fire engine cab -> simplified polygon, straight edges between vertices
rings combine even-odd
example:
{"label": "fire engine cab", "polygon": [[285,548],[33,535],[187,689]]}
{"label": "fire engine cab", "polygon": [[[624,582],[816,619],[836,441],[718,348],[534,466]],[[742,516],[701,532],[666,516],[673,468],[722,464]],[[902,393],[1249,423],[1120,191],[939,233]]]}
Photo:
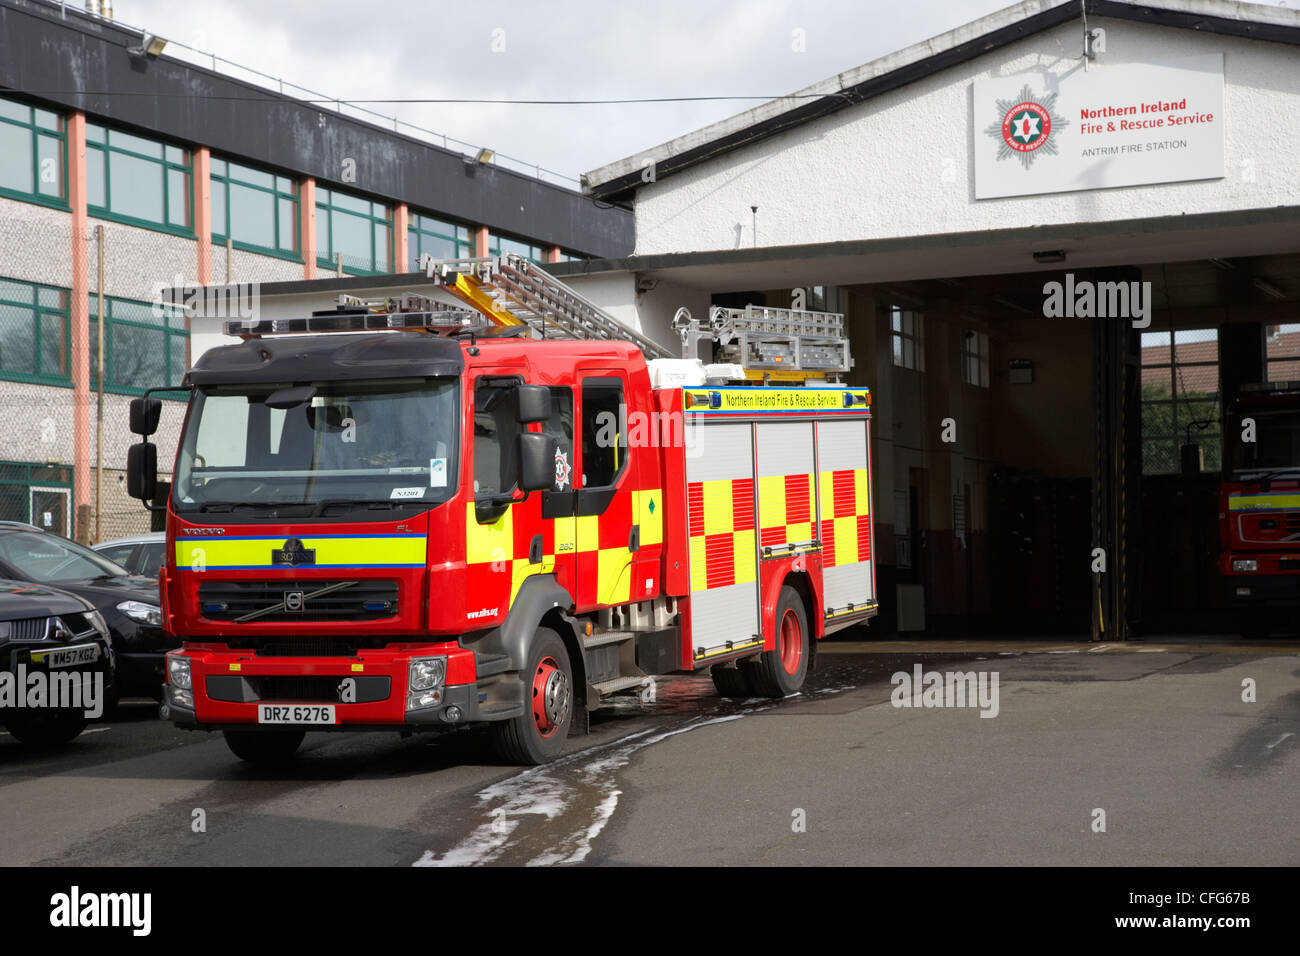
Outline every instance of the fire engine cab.
{"label": "fire engine cab", "polygon": [[[871,527],[870,398],[867,389],[834,384],[851,363],[840,315],[776,309],[714,310],[703,324],[682,310],[674,322],[689,355],[701,337],[714,340],[716,365],[675,357],[524,259],[428,260],[432,294],[366,302],[342,296],[336,310],[296,318],[231,321],[225,330],[242,341],[207,351],[187,374],[188,405],[166,508],[167,555],[160,576],[165,627],[183,642],[166,660],[165,713],[179,727],[223,732],[234,754],[249,760],[280,760],[295,752],[307,731],[436,730],[486,723],[501,755],[532,765],[555,757],[571,729],[584,730],[589,712],[623,693],[653,700],[656,675],[708,669],[722,695],[783,697],[801,689],[821,637],[874,616],[876,603]],[[132,494],[149,504],[156,493],[158,400],[149,393],[132,403],[128,482]]]}

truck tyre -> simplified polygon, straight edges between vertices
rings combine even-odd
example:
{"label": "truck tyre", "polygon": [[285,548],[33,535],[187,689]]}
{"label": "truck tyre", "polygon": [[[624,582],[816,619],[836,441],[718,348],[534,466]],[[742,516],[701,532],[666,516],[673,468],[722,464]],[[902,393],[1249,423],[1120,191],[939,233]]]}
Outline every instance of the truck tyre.
{"label": "truck tyre", "polygon": [[492,739],[495,750],[502,759],[515,764],[536,765],[548,762],[561,752],[571,724],[574,701],[572,667],[566,647],[558,634],[550,628],[539,628],[527,646],[525,666],[520,672],[525,692],[525,711],[520,716],[492,724]]}
{"label": "truck tyre", "polygon": [[6,725],[10,734],[22,744],[37,748],[55,747],[68,743],[80,735],[87,725],[87,720],[81,711],[55,711],[11,717]]}
{"label": "truck tyre", "polygon": [[254,763],[271,763],[286,760],[294,755],[305,737],[306,730],[286,729],[265,731],[255,730],[227,730],[223,732],[227,745],[236,756],[243,760]]}
{"label": "truck tyre", "polygon": [[757,695],[775,698],[788,696],[800,690],[805,680],[811,653],[811,638],[804,604],[798,591],[787,585],[782,587],[775,616],[776,630],[774,649],[763,653],[758,660],[746,668],[750,680]]}
{"label": "truck tyre", "polygon": [[745,698],[758,696],[751,686],[746,670],[740,666],[715,665],[710,670],[710,675],[720,696],[730,698]]}

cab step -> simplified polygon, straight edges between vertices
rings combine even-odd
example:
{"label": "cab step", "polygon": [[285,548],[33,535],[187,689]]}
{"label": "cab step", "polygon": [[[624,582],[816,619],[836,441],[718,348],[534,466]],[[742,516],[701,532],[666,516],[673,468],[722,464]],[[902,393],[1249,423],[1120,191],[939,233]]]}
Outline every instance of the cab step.
{"label": "cab step", "polygon": [[654,678],[649,676],[630,676],[609,679],[588,685],[590,689],[595,690],[601,699],[617,694],[630,692],[634,691],[638,693],[643,703],[654,702],[656,686]]}
{"label": "cab step", "polygon": [[598,629],[591,634],[582,636],[583,648],[588,649],[623,642],[633,639],[638,632],[630,630],[602,630]]}

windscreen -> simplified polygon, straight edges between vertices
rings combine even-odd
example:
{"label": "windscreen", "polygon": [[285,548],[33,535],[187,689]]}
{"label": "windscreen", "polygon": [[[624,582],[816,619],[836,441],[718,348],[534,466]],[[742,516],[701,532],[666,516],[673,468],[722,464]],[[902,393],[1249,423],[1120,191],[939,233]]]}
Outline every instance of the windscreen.
{"label": "windscreen", "polygon": [[459,426],[458,383],[454,378],[400,381],[315,383],[308,387],[270,386],[209,387],[197,391],[182,440],[174,489],[175,508],[180,511],[199,511],[227,505],[297,505],[393,503],[425,504],[447,500],[454,492]]}
{"label": "windscreen", "polygon": [[1243,434],[1244,419],[1249,418],[1254,420],[1254,441],[1234,442],[1233,472],[1241,472],[1287,470],[1300,470],[1300,410],[1285,409],[1273,410],[1241,410],[1230,434]]}
{"label": "windscreen", "polygon": [[120,577],[128,573],[125,569],[103,556],[70,541],[45,533],[21,531],[0,535],[0,560],[28,579],[43,583],[71,582],[107,577]]}

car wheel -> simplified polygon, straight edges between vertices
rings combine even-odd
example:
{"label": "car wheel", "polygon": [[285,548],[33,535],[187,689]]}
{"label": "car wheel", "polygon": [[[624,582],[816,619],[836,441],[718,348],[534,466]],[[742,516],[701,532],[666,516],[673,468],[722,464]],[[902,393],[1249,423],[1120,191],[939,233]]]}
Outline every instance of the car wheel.
{"label": "car wheel", "polygon": [[491,725],[494,749],[501,758],[514,764],[535,765],[546,763],[561,752],[571,723],[574,700],[572,668],[567,649],[558,634],[549,628],[539,628],[530,643],[526,656],[526,666],[521,672],[525,690],[525,709],[523,715]]}
{"label": "car wheel", "polygon": [[65,744],[79,736],[87,725],[87,720],[81,711],[52,711],[38,714],[27,714],[9,719],[6,726],[10,734],[23,744],[34,747],[53,747]]}

